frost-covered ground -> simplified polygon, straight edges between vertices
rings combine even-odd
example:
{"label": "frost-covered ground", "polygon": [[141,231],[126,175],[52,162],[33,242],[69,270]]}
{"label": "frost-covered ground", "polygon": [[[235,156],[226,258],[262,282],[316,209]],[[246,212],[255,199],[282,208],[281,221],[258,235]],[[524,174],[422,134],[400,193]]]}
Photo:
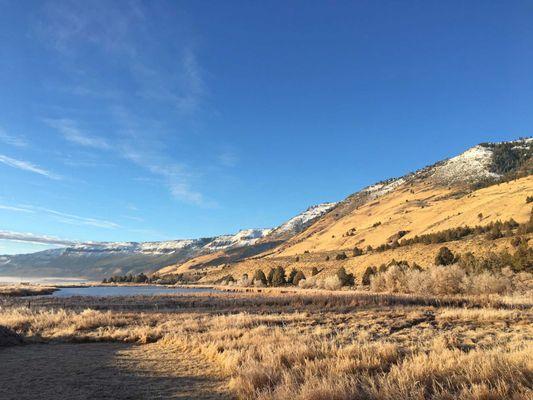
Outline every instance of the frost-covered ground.
{"label": "frost-covered ground", "polygon": [[488,178],[498,178],[499,175],[490,171],[493,153],[491,149],[478,145],[455,157],[451,158],[440,165],[436,166],[434,170],[433,177],[438,180],[451,184],[460,182],[481,180]]}

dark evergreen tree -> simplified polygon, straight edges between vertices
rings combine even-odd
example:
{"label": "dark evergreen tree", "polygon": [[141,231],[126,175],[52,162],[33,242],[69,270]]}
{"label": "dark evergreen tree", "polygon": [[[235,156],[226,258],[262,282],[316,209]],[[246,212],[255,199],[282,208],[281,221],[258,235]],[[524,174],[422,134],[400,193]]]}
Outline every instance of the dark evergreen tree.
{"label": "dark evergreen tree", "polygon": [[350,274],[347,273],[344,267],[339,268],[339,269],[336,274],[340,281],[343,287],[344,286],[353,286],[355,283],[354,275],[350,273]]}
{"label": "dark evergreen tree", "polygon": [[370,285],[371,281],[371,277],[375,274],[375,267],[372,267],[368,266],[362,276],[361,283],[366,286]]}
{"label": "dark evergreen tree", "polygon": [[286,284],[286,277],[285,270],[282,266],[278,266],[274,271],[272,279],[272,286],[282,286]]}
{"label": "dark evergreen tree", "polygon": [[347,259],[347,255],[343,252],[337,254],[335,259],[338,260],[343,260]]}
{"label": "dark evergreen tree", "polygon": [[273,279],[275,271],[275,268],[271,268],[267,276],[267,284],[270,286],[272,286]]}
{"label": "dark evergreen tree", "polygon": [[260,282],[265,285],[267,285],[267,279],[264,273],[261,269],[259,269],[255,271],[253,279],[254,282]]}
{"label": "dark evergreen tree", "polygon": [[451,250],[444,246],[439,249],[438,253],[435,258],[435,264],[437,265],[441,265],[445,266],[453,264],[455,261],[455,257]]}

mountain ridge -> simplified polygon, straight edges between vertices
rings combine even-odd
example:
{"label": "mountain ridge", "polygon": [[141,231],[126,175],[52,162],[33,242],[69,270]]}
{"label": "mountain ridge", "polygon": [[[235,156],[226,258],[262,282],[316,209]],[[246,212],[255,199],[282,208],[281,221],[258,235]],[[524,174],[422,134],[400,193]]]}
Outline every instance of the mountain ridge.
{"label": "mountain ridge", "polygon": [[[301,244],[312,240],[323,243],[317,249],[324,248],[324,243],[331,243],[325,247],[340,248],[356,240],[370,241],[353,226],[347,226],[353,222],[341,223],[330,236],[339,234],[338,229],[346,229],[339,238],[325,240],[321,237],[338,224],[362,207],[370,208],[388,195],[404,196],[407,203],[403,205],[394,205],[408,212],[406,204],[410,201],[422,208],[436,199],[457,196],[465,196],[476,187],[481,187],[521,176],[529,176],[532,172],[532,137],[507,142],[481,143],[456,156],[442,160],[399,177],[387,179],[365,187],[338,202],[322,203],[311,207],[273,229],[245,229],[233,234],[205,238],[150,242],[97,242],[81,243],[63,248],[47,250],[36,253],[11,256],[0,256],[0,274],[17,274],[21,275],[52,274],[59,276],[78,276],[101,277],[118,274],[161,271],[165,273],[176,273],[180,271],[199,271],[206,267],[219,267],[251,258],[275,257],[284,254],[297,254],[304,251],[310,251],[315,247]],[[389,236],[396,234],[392,229],[393,224],[383,221],[382,230]],[[417,197],[409,194],[419,193],[433,193]],[[412,223],[403,218],[403,224]],[[358,216],[355,221],[360,221],[363,216]]]}

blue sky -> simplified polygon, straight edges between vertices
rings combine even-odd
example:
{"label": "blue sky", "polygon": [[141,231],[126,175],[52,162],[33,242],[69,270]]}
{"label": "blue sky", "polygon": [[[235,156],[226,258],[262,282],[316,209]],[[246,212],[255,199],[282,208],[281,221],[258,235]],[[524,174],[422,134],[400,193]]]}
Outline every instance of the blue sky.
{"label": "blue sky", "polygon": [[0,236],[0,254],[41,250],[70,241],[162,240],[216,235],[253,227],[273,227],[315,203],[338,200],[376,181],[416,169],[485,141],[505,140],[531,135],[533,94],[533,4],[528,1],[319,1],[12,1],[0,0]]}

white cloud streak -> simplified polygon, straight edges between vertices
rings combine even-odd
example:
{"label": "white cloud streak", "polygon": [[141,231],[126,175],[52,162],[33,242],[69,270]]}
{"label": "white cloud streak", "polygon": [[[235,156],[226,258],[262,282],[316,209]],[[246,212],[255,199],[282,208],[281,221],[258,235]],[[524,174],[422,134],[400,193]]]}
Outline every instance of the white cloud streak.
{"label": "white cloud streak", "polygon": [[28,144],[24,137],[11,135],[1,128],[0,129],[0,141],[6,144],[17,147],[26,147]]}
{"label": "white cloud streak", "polygon": [[26,208],[11,206],[4,205],[0,205],[0,210],[3,210],[15,212],[30,213],[34,213],[34,211]]}
{"label": "white cloud streak", "polygon": [[185,166],[177,163],[165,163],[160,161],[160,157],[141,152],[126,145],[122,149],[121,154],[127,159],[146,169],[161,178],[168,188],[173,197],[185,203],[202,207],[213,208],[218,206],[216,202],[206,199],[202,193],[193,189],[188,181],[195,175]]}
{"label": "white cloud streak", "polygon": [[13,168],[30,172],[44,176],[50,179],[58,180],[62,179],[60,176],[31,163],[27,161],[19,160],[4,155],[0,155],[0,163],[4,164]]}
{"label": "white cloud streak", "polygon": [[82,146],[106,150],[110,148],[109,143],[105,139],[98,137],[89,135],[83,132],[77,127],[75,122],[69,119],[46,119],[45,122],[50,126],[58,130],[67,141]]}
{"label": "white cloud streak", "polygon": [[26,242],[39,244],[43,244],[64,246],[68,246],[77,244],[79,242],[57,238],[52,236],[42,235],[38,235],[30,233],[25,233],[9,231],[0,231],[0,240],[5,240],[21,242]]}
{"label": "white cloud streak", "polygon": [[36,214],[41,213],[48,214],[58,221],[72,225],[93,226],[98,228],[111,229],[115,229],[120,228],[120,225],[114,222],[102,219],[80,216],[51,209],[28,205],[19,205],[15,206],[5,205],[0,205],[0,209],[14,212],[29,213],[34,213]]}

